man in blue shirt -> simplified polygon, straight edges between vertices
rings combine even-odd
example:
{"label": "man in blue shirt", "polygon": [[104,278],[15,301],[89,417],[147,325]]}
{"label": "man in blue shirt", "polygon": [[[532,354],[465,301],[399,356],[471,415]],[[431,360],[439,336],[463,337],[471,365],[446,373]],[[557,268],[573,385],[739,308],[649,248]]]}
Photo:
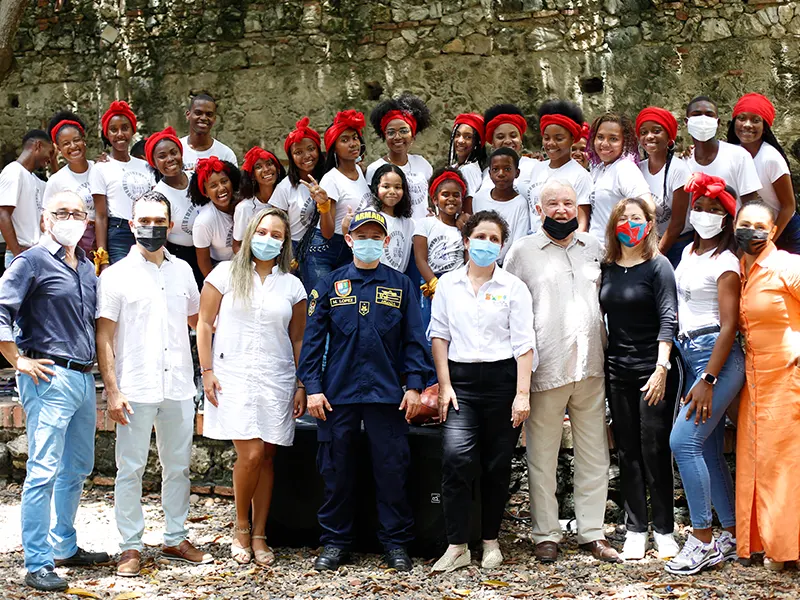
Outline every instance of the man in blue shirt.
{"label": "man in blue shirt", "polygon": [[[318,419],[318,464],[325,487],[324,501],[318,512],[324,549],[313,566],[318,570],[334,570],[349,559],[349,550],[354,540],[354,518],[357,448],[363,420],[370,446],[380,524],[378,538],[385,550],[385,560],[390,568],[410,571],[412,564],[405,548],[412,539],[413,519],[406,488],[410,455],[407,437],[408,423],[420,410],[420,391],[432,371],[415,287],[408,277],[379,262],[389,240],[385,218],[377,211],[367,210],[355,214],[345,239],[354,252],[354,262],[331,273],[321,281],[309,296],[307,324],[298,369],[298,379],[306,386],[309,413]],[[327,366],[322,369],[328,339]]]}
{"label": "man in blue shirt", "polygon": [[[95,329],[96,279],[93,265],[77,245],[85,230],[87,213],[82,199],[72,191],[53,195],[44,211],[45,231],[38,244],[14,258],[0,281],[0,351],[16,370],[20,400],[26,413],[26,429],[29,446],[29,456],[22,496],[22,533],[27,585],[42,591],[63,591],[68,583],[54,572],[54,566],[85,566],[109,561],[107,553],[88,553],[77,546],[74,520],[85,479],[93,470],[96,415],[96,395],[92,369],[95,352]],[[12,330],[15,320],[20,330],[16,342]],[[51,521],[51,501],[55,509],[55,519]]]}

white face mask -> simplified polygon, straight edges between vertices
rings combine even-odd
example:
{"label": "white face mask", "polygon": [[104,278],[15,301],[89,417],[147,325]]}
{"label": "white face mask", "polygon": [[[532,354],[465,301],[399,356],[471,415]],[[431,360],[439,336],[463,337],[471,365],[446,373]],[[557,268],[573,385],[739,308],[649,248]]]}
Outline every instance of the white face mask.
{"label": "white face mask", "polygon": [[66,247],[74,247],[83,236],[86,228],[86,221],[77,221],[71,218],[63,221],[53,220],[50,231],[52,235],[59,244]]}
{"label": "white face mask", "polygon": [[689,217],[689,222],[701,238],[706,239],[710,239],[721,233],[724,225],[725,215],[714,214],[707,212],[702,212],[691,210]]}
{"label": "white face mask", "polygon": [[698,141],[703,142],[710,140],[715,136],[718,128],[718,119],[703,115],[689,117],[687,121],[687,129],[692,138]]}

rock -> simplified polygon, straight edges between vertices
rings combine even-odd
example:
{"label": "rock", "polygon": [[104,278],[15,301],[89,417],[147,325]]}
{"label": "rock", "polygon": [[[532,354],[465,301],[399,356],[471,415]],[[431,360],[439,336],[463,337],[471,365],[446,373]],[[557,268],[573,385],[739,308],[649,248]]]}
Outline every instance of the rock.
{"label": "rock", "polygon": [[466,53],[471,54],[475,54],[484,56],[488,56],[492,54],[493,41],[492,38],[485,35],[475,33],[466,37],[465,39],[466,49]]}
{"label": "rock", "polygon": [[734,23],[733,34],[738,37],[754,37],[767,35],[768,31],[767,28],[755,14],[742,14]]}
{"label": "rock", "polygon": [[205,507],[210,507],[214,506],[215,502],[215,499],[211,498],[207,498],[204,503],[203,503]]}
{"label": "rock", "polygon": [[571,421],[564,419],[562,426],[562,430],[561,449],[573,449],[573,439],[571,425]]}
{"label": "rock", "polygon": [[0,443],[0,479],[5,479],[10,475],[11,471],[11,454],[6,444]]}
{"label": "rock", "polygon": [[606,41],[610,49],[623,49],[633,47],[642,41],[642,35],[641,30],[637,27],[625,27],[609,31],[606,36]]}
{"label": "rock", "polygon": [[22,434],[7,443],[6,446],[11,455],[12,459],[15,459],[15,462],[21,461],[24,463],[28,457],[28,439],[26,434]]}
{"label": "rock", "polygon": [[402,37],[393,39],[386,44],[386,55],[389,60],[396,61],[400,61],[408,55],[409,51],[409,44]]}
{"label": "rock", "polygon": [[530,50],[537,51],[551,50],[561,47],[563,43],[563,34],[555,29],[542,27],[535,29],[525,37],[527,46]]}
{"label": "rock", "polygon": [[456,53],[461,54],[465,52],[465,44],[460,38],[456,38],[445,44],[442,48],[442,53]]}
{"label": "rock", "polygon": [[198,503],[200,501],[200,497],[196,494],[191,494],[189,498],[189,502],[193,505]]}
{"label": "rock", "polygon": [[732,35],[728,24],[725,20],[717,18],[711,18],[700,22],[699,29],[699,37],[701,41],[706,42],[716,41],[728,38]]}
{"label": "rock", "polygon": [[193,445],[190,463],[190,471],[194,473],[204,474],[208,472],[211,466],[211,458],[209,449],[196,445]]}

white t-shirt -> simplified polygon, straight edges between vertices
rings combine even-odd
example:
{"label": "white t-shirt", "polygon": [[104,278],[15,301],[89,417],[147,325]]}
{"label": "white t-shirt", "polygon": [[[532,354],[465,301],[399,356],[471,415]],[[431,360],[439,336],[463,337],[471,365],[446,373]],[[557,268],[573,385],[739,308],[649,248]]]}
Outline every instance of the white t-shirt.
{"label": "white t-shirt", "polygon": [[43,204],[44,182],[17,161],[11,161],[0,173],[0,206],[15,206],[11,218],[19,245],[25,247],[32,247],[37,243],[40,237],[40,221]]}
{"label": "white t-shirt", "polygon": [[781,206],[773,185],[779,178],[790,173],[788,165],[783,157],[778,150],[768,143],[764,142],[754,158],[754,162],[758,176],[762,186],[761,190],[759,194],[762,199],[776,210],[780,210]]}
{"label": "white t-shirt", "polygon": [[528,205],[526,199],[519,195],[508,201],[496,201],[491,196],[491,191],[480,190],[473,200],[473,212],[476,213],[480,211],[493,210],[500,214],[509,226],[509,238],[503,246],[497,262],[501,265],[508,250],[515,241],[527,235],[531,228]]}
{"label": "white t-shirt", "polygon": [[578,205],[590,205],[593,188],[592,178],[588,171],[572,158],[559,168],[551,168],[549,160],[542,163],[542,167],[534,171],[528,187],[527,202],[532,234],[541,229],[541,218],[536,210],[536,206],[539,202],[541,191],[547,181],[554,179],[569,182],[575,191]]}
{"label": "white t-shirt", "polygon": [[86,206],[89,221],[95,221],[94,199],[90,191],[89,174],[94,163],[93,161],[88,161],[89,167],[85,172],[81,173],[73,172],[69,167],[69,165],[63,166],[57,172],[50,176],[45,186],[43,195],[42,206],[45,206],[50,197],[58,193],[66,191],[74,192],[82,198]]}
{"label": "white t-shirt", "polygon": [[257,213],[269,207],[269,203],[263,203],[255,197],[242,200],[236,205],[233,218],[233,239],[237,241],[241,242],[244,236],[244,232],[253,216]]}
{"label": "white t-shirt", "polygon": [[458,268],[464,264],[464,246],[461,233],[457,227],[447,225],[435,217],[428,217],[416,222],[414,236],[427,237],[428,257],[428,263],[431,269],[437,276]]}
{"label": "white t-shirt", "polygon": [[194,222],[192,230],[193,244],[196,248],[210,248],[211,258],[216,261],[226,261],[231,259],[234,255],[232,247],[233,223],[232,216],[217,209],[212,201],[201,208]]}
{"label": "white t-shirt", "polygon": [[589,232],[597,238],[601,246],[605,246],[605,238],[606,228],[612,209],[620,200],[630,197],[646,197],[650,192],[648,185],[636,164],[630,160],[621,158],[610,164],[600,164],[592,167],[591,174],[594,184],[594,192],[592,202],[591,223]]}
{"label": "white t-shirt", "polygon": [[[524,197],[527,197],[527,190],[531,180],[534,178],[534,173],[537,169],[541,168],[543,164],[541,161],[524,156],[521,156],[519,164],[520,175],[515,179],[514,186],[518,193]],[[495,186],[491,180],[488,166],[483,171],[481,187],[479,191],[491,190]]]}
{"label": "white t-shirt", "polygon": [[[412,218],[416,221],[426,217],[428,213],[428,182],[432,175],[433,170],[429,162],[422,156],[409,154],[407,163],[399,168],[404,172],[407,181],[412,209]],[[366,182],[371,184],[374,173],[380,167],[388,163],[384,158],[380,158],[369,165],[366,172]]]}
{"label": "white t-shirt", "polygon": [[94,195],[106,195],[107,211],[108,217],[116,217],[127,221],[132,219],[132,206],[134,201],[155,186],[155,180],[154,175],[147,162],[133,156],[126,162],[121,162],[109,157],[108,161],[96,163],[90,171],[89,178],[90,191]]}
{"label": "white t-shirt", "polygon": [[[656,175],[651,175],[649,171],[649,159],[642,161],[639,166],[656,204],[656,217],[657,229],[659,236],[663,236],[666,232],[672,216],[672,204],[674,192],[685,185],[690,175],[689,169],[685,162],[677,158],[673,158],[670,163],[668,174],[667,189],[667,198],[664,197],[664,189],[665,165]],[[691,208],[691,203],[688,208],[685,223],[681,234],[692,230],[688,217],[688,212]]]}
{"label": "white t-shirt", "polygon": [[717,156],[709,165],[703,166],[696,162],[693,154],[686,159],[690,173],[700,172],[723,178],[727,185],[731,186],[737,193],[737,209],[741,205],[740,198],[750,193],[760,191],[761,184],[752,156],[743,148],[720,140]]}
{"label": "white t-shirt", "polygon": [[681,260],[675,272],[675,276],[677,288],[679,332],[688,332],[707,326],[720,324],[718,291],[717,282],[721,275],[728,271],[740,273],[740,262],[731,251],[727,250],[712,258],[713,250],[700,255],[691,252],[694,244],[690,244],[683,250]]}
{"label": "white t-shirt", "polygon": [[391,216],[384,212],[380,213],[385,217],[390,240],[388,245],[384,247],[384,252],[380,262],[400,272],[405,272],[408,265],[412,250],[415,225],[413,218],[407,218]]}
{"label": "white t-shirt", "polygon": [[467,185],[467,196],[474,197],[478,192],[481,186],[483,175],[480,166],[477,162],[470,162],[457,167],[465,181]]}
{"label": "white t-shirt", "polygon": [[288,213],[290,223],[291,237],[293,241],[301,241],[310,225],[314,215],[314,202],[307,187],[300,182],[295,188],[287,176],[275,188],[269,201],[269,205],[282,209]]}
{"label": "white t-shirt", "polygon": [[232,149],[215,139],[209,149],[202,151],[196,151],[189,146],[189,136],[185,136],[180,139],[183,149],[183,169],[192,172],[194,171],[197,161],[202,158],[208,158],[212,156],[216,156],[221,160],[230,162],[238,167],[238,164],[236,156]]}
{"label": "white t-shirt", "polygon": [[[170,203],[172,220],[175,225],[168,235],[168,242],[178,245],[190,247],[194,245],[192,234],[194,223],[200,211],[200,207],[192,203],[189,193],[189,185],[182,190],[171,187],[162,179],[154,189],[164,195]],[[186,174],[191,177],[191,172]]]}
{"label": "white t-shirt", "polygon": [[[324,175],[319,185],[325,190],[329,198],[336,202],[332,209],[335,209],[334,228],[334,234],[342,234],[342,222],[350,206],[356,213],[359,209],[369,205],[371,194],[364,175],[360,168],[356,169],[359,178],[355,181],[350,179],[335,168]],[[317,228],[321,227],[318,222]]]}

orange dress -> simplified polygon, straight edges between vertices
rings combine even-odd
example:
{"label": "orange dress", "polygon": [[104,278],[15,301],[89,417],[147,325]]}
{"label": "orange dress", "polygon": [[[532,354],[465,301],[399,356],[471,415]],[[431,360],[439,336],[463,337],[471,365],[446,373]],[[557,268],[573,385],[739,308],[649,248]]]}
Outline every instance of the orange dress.
{"label": "orange dress", "polygon": [[779,250],[770,242],[747,274],[742,261],[742,290],[740,304],[740,327],[746,341],[746,384],[742,390],[738,423],[736,467],[736,514],[738,550],[739,557],[749,557],[752,553],[764,551],[767,557],[776,561],[794,561],[800,557],[800,368],[786,366],[800,351],[800,257]]}

